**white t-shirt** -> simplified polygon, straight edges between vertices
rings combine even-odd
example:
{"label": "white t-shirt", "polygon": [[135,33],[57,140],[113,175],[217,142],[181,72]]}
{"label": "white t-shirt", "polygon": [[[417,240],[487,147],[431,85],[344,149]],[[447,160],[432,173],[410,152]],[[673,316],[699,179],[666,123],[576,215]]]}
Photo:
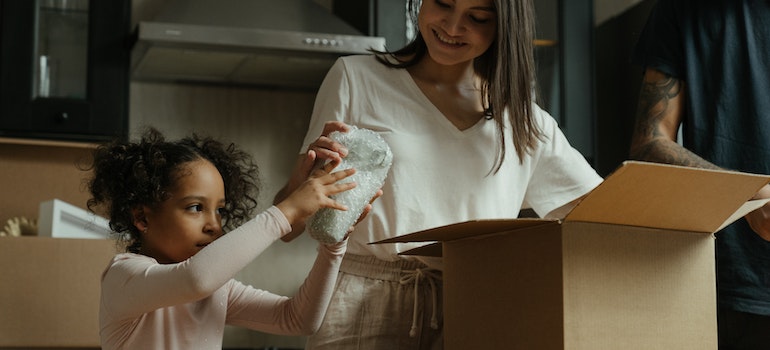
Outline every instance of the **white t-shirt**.
{"label": "white t-shirt", "polygon": [[336,120],[375,131],[387,141],[393,153],[393,164],[383,187],[384,194],[373,204],[373,209],[350,237],[348,252],[361,255],[374,255],[383,260],[396,260],[398,253],[426,243],[385,244],[371,245],[367,243],[426,229],[473,219],[515,218],[525,204],[541,216],[587,193],[601,182],[601,178],[578,151],[571,147],[553,118],[537,106],[533,106],[535,118],[546,138],[520,163],[510,136],[506,137],[506,158],[498,173],[491,173],[496,160],[498,143],[497,129],[494,121],[482,119],[475,125],[465,130],[459,130],[429,101],[405,69],[392,69],[376,61],[373,54],[341,57],[329,71],[317,95],[311,120],[301,152],[321,134],[325,121]]}

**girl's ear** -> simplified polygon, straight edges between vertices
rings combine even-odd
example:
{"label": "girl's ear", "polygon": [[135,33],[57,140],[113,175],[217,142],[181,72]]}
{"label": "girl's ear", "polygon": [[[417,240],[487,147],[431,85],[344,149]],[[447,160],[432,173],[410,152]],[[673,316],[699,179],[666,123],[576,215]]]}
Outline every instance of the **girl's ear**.
{"label": "girl's ear", "polygon": [[136,228],[141,232],[145,232],[147,229],[147,222],[145,214],[145,211],[143,207],[139,207],[132,210],[133,219],[133,223]]}

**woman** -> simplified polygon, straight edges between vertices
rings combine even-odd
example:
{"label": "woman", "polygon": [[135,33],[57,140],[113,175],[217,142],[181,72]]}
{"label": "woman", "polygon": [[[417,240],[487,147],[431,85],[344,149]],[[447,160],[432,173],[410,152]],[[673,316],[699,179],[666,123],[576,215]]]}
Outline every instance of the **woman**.
{"label": "woman", "polygon": [[[334,295],[320,330],[309,339],[306,349],[442,349],[440,260],[397,255],[420,244],[368,245],[373,241],[466,220],[516,217],[522,207],[531,208],[541,216],[562,217],[579,199],[602,181],[578,151],[571,147],[551,116],[534,104],[533,13],[531,0],[428,0],[408,2],[411,13],[416,14],[418,33],[414,41],[398,51],[340,58],[331,68],[318,93],[307,135],[326,135],[335,130],[347,130],[347,124],[374,130],[388,142],[393,153],[393,165],[383,188],[384,193],[367,218],[358,224],[341,267]],[[317,152],[319,158],[336,159],[348,151],[341,145],[323,137],[317,139],[307,136],[302,150]],[[275,200],[292,190],[301,179],[291,179]],[[287,240],[302,232],[297,227]]]}

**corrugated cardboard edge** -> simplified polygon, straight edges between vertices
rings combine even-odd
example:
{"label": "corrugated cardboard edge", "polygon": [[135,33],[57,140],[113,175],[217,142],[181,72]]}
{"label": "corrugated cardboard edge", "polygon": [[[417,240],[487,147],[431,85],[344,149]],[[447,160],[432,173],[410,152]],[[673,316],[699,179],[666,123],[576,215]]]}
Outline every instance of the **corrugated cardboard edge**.
{"label": "corrugated cardboard edge", "polygon": [[749,201],[745,203],[726,220],[715,232],[721,230],[725,227],[741,218],[751,212],[761,207],[770,201],[770,197],[769,199],[753,200]]}
{"label": "corrugated cardboard edge", "polygon": [[433,228],[374,242],[368,244],[416,242],[448,241],[500,232],[504,232],[558,222],[557,220],[548,220],[528,218],[522,219],[497,219],[471,220]]}
{"label": "corrugated cardboard edge", "polygon": [[398,253],[398,255],[411,256],[439,257],[443,256],[443,242],[434,242],[426,245],[411,249]]}
{"label": "corrugated cardboard edge", "polygon": [[591,192],[566,216],[565,221],[594,222],[695,232],[714,233],[721,227],[760,189],[770,181],[770,176],[720,170],[713,170],[635,161],[626,161]]}

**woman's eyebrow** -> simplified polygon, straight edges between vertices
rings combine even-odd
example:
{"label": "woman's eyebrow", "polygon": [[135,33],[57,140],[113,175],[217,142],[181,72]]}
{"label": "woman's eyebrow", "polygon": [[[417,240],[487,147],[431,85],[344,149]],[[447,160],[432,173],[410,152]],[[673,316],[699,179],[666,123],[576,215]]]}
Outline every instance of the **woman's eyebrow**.
{"label": "woman's eyebrow", "polygon": [[491,12],[496,13],[496,9],[494,7],[490,6],[489,7],[485,6],[480,6],[476,7],[473,7],[470,9],[474,10],[478,10]]}

